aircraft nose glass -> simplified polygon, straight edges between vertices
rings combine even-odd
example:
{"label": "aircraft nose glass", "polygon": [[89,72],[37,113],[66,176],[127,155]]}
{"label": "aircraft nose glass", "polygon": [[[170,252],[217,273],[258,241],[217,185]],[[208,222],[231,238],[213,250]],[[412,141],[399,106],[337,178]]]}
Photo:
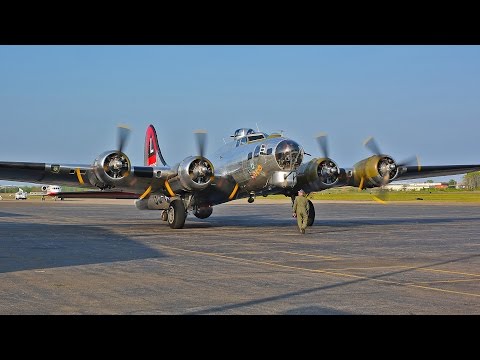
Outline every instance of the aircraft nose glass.
{"label": "aircraft nose glass", "polygon": [[289,171],[297,168],[301,164],[303,157],[300,146],[295,142],[291,140],[284,140],[277,145],[275,152],[275,157],[277,162],[281,169]]}

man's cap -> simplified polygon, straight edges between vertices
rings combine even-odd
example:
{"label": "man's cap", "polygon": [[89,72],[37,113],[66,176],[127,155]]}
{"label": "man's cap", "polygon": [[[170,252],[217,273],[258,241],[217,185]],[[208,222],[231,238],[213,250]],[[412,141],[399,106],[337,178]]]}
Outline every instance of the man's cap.
{"label": "man's cap", "polygon": [[302,193],[304,194],[306,192],[302,189],[301,189],[297,192]]}

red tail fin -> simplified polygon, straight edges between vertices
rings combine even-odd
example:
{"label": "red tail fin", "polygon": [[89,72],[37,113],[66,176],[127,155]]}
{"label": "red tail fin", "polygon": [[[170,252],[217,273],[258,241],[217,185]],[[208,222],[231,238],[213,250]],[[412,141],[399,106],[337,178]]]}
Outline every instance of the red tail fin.
{"label": "red tail fin", "polygon": [[158,142],[156,131],[153,125],[149,125],[146,132],[144,155],[144,164],[147,166],[160,166],[160,164],[167,167],[167,165],[161,153]]}

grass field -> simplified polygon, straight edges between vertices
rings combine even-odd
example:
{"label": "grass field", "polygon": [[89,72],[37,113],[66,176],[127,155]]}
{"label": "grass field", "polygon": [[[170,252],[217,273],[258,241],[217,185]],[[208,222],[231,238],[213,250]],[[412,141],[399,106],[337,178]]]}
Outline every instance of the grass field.
{"label": "grass field", "polygon": [[[386,193],[386,201],[420,201],[457,202],[476,202],[480,203],[480,191],[414,191],[403,192],[392,191]],[[334,200],[349,201],[373,201],[373,197],[379,193],[376,191],[332,191],[331,190],[322,192],[310,194],[308,197],[309,199],[330,201]],[[279,198],[286,198],[282,195],[274,195],[267,198],[271,199]]]}

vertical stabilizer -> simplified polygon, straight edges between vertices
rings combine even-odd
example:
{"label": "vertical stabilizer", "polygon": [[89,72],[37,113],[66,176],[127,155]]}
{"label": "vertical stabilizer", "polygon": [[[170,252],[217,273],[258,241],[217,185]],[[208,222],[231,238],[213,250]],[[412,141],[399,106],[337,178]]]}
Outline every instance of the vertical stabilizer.
{"label": "vertical stabilizer", "polygon": [[144,158],[144,164],[147,166],[167,166],[167,165],[163,157],[159,147],[156,131],[153,125],[149,125],[147,129],[145,141]]}

